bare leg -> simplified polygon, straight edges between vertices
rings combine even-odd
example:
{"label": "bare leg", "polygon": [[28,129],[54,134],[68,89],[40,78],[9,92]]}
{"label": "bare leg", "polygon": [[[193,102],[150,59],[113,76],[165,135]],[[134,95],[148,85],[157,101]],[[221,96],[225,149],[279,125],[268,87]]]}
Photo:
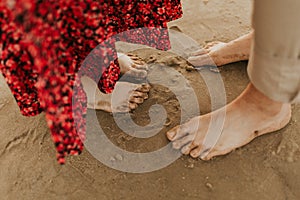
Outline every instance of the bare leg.
{"label": "bare leg", "polygon": [[[290,104],[285,104],[271,100],[259,91],[251,84],[250,84],[241,95],[235,100],[224,108],[226,113],[225,121],[220,138],[215,146],[206,146],[203,142],[207,132],[210,120],[213,115],[218,119],[221,109],[205,115],[194,118],[185,124],[176,127],[167,133],[167,136],[169,140],[173,141],[173,147],[176,149],[181,149],[182,153],[190,155],[195,158],[200,156],[204,160],[208,160],[215,156],[227,154],[237,148],[247,144],[256,137],[268,133],[281,129],[288,123],[291,117],[291,108]],[[204,151],[209,152],[207,155],[202,154]]]}
{"label": "bare leg", "polygon": [[211,59],[217,66],[221,66],[226,64],[249,59],[250,50],[251,48],[251,44],[253,37],[253,32],[250,32],[250,33],[228,43],[218,42],[214,42],[210,43],[206,46],[204,51],[202,50],[199,51],[192,54],[188,61],[195,66],[200,66],[212,64]]}

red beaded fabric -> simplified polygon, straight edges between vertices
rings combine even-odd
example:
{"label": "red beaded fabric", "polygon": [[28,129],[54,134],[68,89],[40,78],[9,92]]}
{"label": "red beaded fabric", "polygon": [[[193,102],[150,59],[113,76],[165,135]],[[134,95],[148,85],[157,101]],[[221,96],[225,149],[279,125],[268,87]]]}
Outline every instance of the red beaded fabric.
{"label": "red beaded fabric", "polygon": [[[182,13],[180,0],[56,0],[16,0],[13,5],[11,0],[0,0],[0,69],[6,80],[20,108],[22,114],[26,116],[35,116],[44,110],[48,126],[51,131],[52,138],[56,146],[58,163],[65,163],[65,156],[69,154],[74,155],[79,154],[83,148],[83,142],[85,134],[86,96],[79,79],[81,75],[86,75],[98,82],[99,89],[103,92],[110,93],[119,77],[120,73],[114,43],[119,40],[148,45],[163,50],[169,49],[170,45],[167,31],[160,28],[167,28],[167,22],[181,17]],[[129,30],[133,31],[123,33]]]}

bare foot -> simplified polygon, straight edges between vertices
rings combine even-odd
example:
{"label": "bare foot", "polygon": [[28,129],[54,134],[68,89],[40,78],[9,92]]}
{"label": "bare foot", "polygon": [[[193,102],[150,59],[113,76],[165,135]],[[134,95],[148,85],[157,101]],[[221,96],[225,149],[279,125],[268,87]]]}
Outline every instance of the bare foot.
{"label": "bare foot", "polygon": [[88,103],[87,107],[93,109],[102,110],[107,112],[111,112],[118,113],[128,112],[136,108],[140,104],[144,102],[144,100],[148,98],[148,93],[150,89],[150,84],[136,84],[124,82],[117,82],[113,93],[109,94],[102,93],[98,88],[96,83],[91,79],[84,75],[81,79],[84,89],[87,95],[87,99]]}
{"label": "bare foot", "polygon": [[[220,109],[208,114],[194,118],[185,124],[176,127],[167,133],[167,136],[169,140],[173,141],[173,147],[176,149],[180,149],[183,154],[189,154],[194,158],[199,157],[204,160],[208,160],[215,156],[223,155],[249,143],[253,139],[264,134],[272,132],[280,129],[287,125],[291,117],[291,108],[290,104],[285,104],[271,100],[260,92],[250,83],[243,93],[239,97],[224,108]],[[219,138],[215,138],[209,137],[209,125],[211,118],[215,118],[214,122],[223,120],[222,119],[224,111],[227,114],[222,128],[219,132]],[[215,141],[214,145],[210,146],[206,143],[212,143],[211,139]]]}
{"label": "bare foot", "polygon": [[[102,110],[108,112],[120,113],[121,112],[128,112],[136,108],[140,104],[144,102],[144,100],[148,98],[148,93],[150,89],[150,84],[136,84],[124,82],[117,82],[113,94],[108,94],[102,93],[98,88],[96,83],[91,79],[86,76],[81,78],[84,89],[87,95],[87,99],[88,103],[87,107],[93,109]],[[148,68],[146,64],[143,60],[136,56],[130,54],[126,55],[122,53],[118,53],[118,58],[121,74],[126,74],[126,76],[129,80],[133,79],[138,80],[145,80],[147,73]]]}
{"label": "bare foot", "polygon": [[131,54],[126,55],[122,53],[118,53],[118,60],[120,68],[121,74],[126,74],[126,76],[141,80],[144,80],[146,77],[148,68],[146,63],[140,58]]}
{"label": "bare foot", "polygon": [[252,39],[253,35],[253,32],[250,33],[245,35],[239,38],[228,43],[218,42],[214,42],[207,44],[204,48],[204,49],[194,53],[189,57],[188,61],[195,66],[214,65],[221,66],[226,64],[244,60],[248,60],[250,52]]}

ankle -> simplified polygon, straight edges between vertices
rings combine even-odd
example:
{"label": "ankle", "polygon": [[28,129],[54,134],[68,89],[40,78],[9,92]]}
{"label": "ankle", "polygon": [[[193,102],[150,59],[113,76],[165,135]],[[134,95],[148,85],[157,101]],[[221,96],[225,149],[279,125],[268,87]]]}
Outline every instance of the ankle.
{"label": "ankle", "polygon": [[250,83],[241,96],[245,98],[241,98],[249,105],[252,105],[256,107],[256,109],[267,115],[272,116],[277,115],[281,110],[284,104],[284,103],[272,100],[261,92],[251,83]]}

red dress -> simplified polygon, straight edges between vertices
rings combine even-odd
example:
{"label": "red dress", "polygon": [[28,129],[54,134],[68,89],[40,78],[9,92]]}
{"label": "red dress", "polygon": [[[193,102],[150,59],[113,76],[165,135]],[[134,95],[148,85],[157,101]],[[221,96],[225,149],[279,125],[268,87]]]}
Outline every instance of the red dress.
{"label": "red dress", "polygon": [[[8,7],[5,0],[0,0],[0,68],[20,108],[22,114],[26,116],[35,116],[44,110],[48,126],[51,131],[52,138],[57,148],[57,160],[62,164],[66,155],[73,155],[78,154],[82,151],[85,132],[86,96],[78,77],[87,75],[97,81],[100,90],[106,93],[110,93],[119,77],[120,72],[114,47],[114,42],[120,40],[148,45],[163,50],[168,50],[170,46],[167,30],[162,28],[167,28],[167,22],[181,17],[182,13],[180,0],[78,0],[74,1],[68,0],[17,0],[13,8]],[[127,30],[132,30],[128,35]],[[148,29],[136,29],[146,27]]]}

